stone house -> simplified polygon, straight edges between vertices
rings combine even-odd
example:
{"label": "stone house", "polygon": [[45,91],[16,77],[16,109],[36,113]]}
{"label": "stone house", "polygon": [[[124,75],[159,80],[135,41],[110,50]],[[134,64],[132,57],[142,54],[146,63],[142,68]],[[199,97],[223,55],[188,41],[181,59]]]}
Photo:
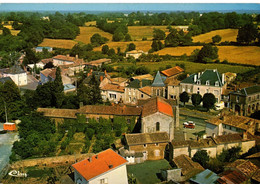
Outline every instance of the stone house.
{"label": "stone house", "polygon": [[202,95],[202,96],[206,93],[213,93],[216,99],[216,103],[220,103],[222,99],[222,94],[227,85],[225,81],[225,77],[223,73],[222,75],[215,69],[208,69],[201,73],[202,72],[200,72],[196,74],[193,74],[188,77],[180,82],[180,93],[184,92],[185,91],[189,94],[197,93]]}
{"label": "stone house", "polygon": [[161,75],[162,74],[167,77],[165,81],[164,82],[166,85],[167,86],[166,91],[166,99],[170,99],[177,100],[179,99],[179,93],[180,95],[179,89],[179,85],[180,81],[176,78],[181,74],[184,73],[184,70],[178,66],[177,66],[161,71]]}
{"label": "stone house", "polygon": [[206,150],[210,157],[215,157],[223,151],[223,149],[229,149],[233,147],[241,147],[242,153],[241,151],[242,154],[247,152],[250,148],[254,147],[256,143],[255,138],[254,136],[249,133],[237,133],[235,134],[222,135],[218,136],[210,137],[203,139],[192,140],[176,141],[171,141],[170,147],[170,151],[173,158],[174,158],[183,154],[188,155],[186,156],[192,157],[197,151],[202,150]]}
{"label": "stone house", "polygon": [[110,100],[108,101],[118,103],[120,102],[124,102],[125,100],[124,96],[125,98],[124,91],[125,93],[125,88],[121,86],[109,83],[105,85],[100,88],[101,90],[101,94],[103,101]]}
{"label": "stone house", "polygon": [[104,184],[108,183],[119,184],[127,184],[128,182],[126,166],[127,162],[125,159],[111,149],[107,149],[107,150],[101,152],[89,158],[82,161],[76,163],[72,165],[72,168],[74,168],[74,181],[75,183],[86,184]]}
{"label": "stone house", "polygon": [[52,59],[53,59],[52,61],[54,66],[67,65],[76,64],[81,65],[79,64],[83,65],[84,64],[84,60],[83,59],[79,59],[77,54],[76,57],[72,57],[68,54],[69,55],[64,56],[66,55],[58,55],[53,57]]}
{"label": "stone house", "polygon": [[148,53],[141,50],[134,50],[126,52],[126,57],[130,57],[131,56],[135,58],[136,59],[137,59],[143,54],[148,54]]}
{"label": "stone house", "polygon": [[248,116],[252,113],[259,110],[260,108],[259,106],[260,102],[260,86],[258,85],[254,85],[256,86],[252,86],[238,90],[229,94],[230,104],[232,111],[238,113],[239,115]]}
{"label": "stone house", "polygon": [[138,153],[142,153],[143,155],[143,159],[146,160],[159,160],[164,159],[164,155],[166,146],[169,142],[169,137],[167,132],[156,132],[152,133],[144,133],[130,134],[126,134],[125,137],[126,146],[125,147],[129,152]]}
{"label": "stone house", "polygon": [[3,77],[10,77],[14,83],[18,86],[24,86],[28,84],[27,78],[27,74],[26,71],[23,70],[20,66],[16,65],[13,66],[9,68],[3,69],[0,70],[0,76]]}
{"label": "stone house", "polygon": [[237,133],[246,132],[248,132],[253,135],[256,133],[254,132],[260,132],[259,126],[260,124],[260,120],[257,120],[255,119],[242,116],[233,115],[229,114],[230,115],[222,115],[214,117],[208,120],[206,120],[206,132],[207,136],[221,135]]}

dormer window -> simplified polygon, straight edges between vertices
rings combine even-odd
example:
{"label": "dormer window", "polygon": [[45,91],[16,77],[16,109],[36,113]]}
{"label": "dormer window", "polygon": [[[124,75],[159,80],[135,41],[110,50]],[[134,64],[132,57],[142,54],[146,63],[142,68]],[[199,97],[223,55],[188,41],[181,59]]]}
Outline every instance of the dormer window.
{"label": "dormer window", "polygon": [[206,82],[206,85],[210,85],[210,83],[208,79]]}
{"label": "dormer window", "polygon": [[201,83],[201,81],[199,80],[197,80],[197,84],[200,85]]}
{"label": "dormer window", "polygon": [[219,86],[219,82],[217,80],[215,83],[215,86]]}

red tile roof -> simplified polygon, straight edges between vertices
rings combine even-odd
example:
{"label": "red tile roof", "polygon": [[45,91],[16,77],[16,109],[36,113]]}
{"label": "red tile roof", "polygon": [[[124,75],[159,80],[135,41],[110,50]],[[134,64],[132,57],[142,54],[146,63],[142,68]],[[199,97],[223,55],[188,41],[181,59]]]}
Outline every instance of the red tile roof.
{"label": "red tile roof", "polygon": [[76,63],[83,63],[84,61],[85,60],[74,57],[62,55],[56,55],[58,56],[54,56],[53,59],[63,60],[64,61],[68,61]]}
{"label": "red tile roof", "polygon": [[156,132],[152,133],[142,133],[126,134],[125,136],[127,143],[127,145],[139,145],[157,143],[168,143],[169,141],[169,137],[167,132]]}
{"label": "red tile roof", "polygon": [[184,70],[178,66],[174,66],[176,67],[171,68],[161,71],[161,73],[168,77],[176,75],[183,72]]}
{"label": "red tile roof", "polygon": [[114,91],[124,93],[124,89],[126,88],[118,85],[112,84],[107,83],[109,84],[107,84],[102,87],[101,86],[101,90],[110,91]]}
{"label": "red tile roof", "polygon": [[90,158],[92,159],[91,161],[88,159],[82,161],[74,164],[72,166],[76,171],[88,181],[95,177],[100,175],[106,172],[108,172],[122,165],[127,163],[127,160],[126,160],[118,154],[117,153],[110,149],[108,149],[95,155]]}
{"label": "red tile roof", "polygon": [[78,117],[76,116],[77,110],[73,109],[62,109],[46,108],[39,108],[38,107],[37,112],[42,112],[44,116],[55,118],[71,118],[75,119]]}
{"label": "red tile roof", "polygon": [[169,116],[173,116],[173,113],[172,106],[168,103],[161,97],[155,97],[148,100],[147,101],[147,102],[142,105],[143,107],[142,115],[143,117],[148,116],[157,112],[160,112]]}
{"label": "red tile roof", "polygon": [[246,178],[242,173],[235,171],[227,171],[223,173],[222,175],[223,176],[218,179],[218,181],[217,179],[218,183],[223,184],[238,184],[242,183],[247,180],[247,176]]}
{"label": "red tile roof", "polygon": [[151,86],[146,86],[138,89],[140,90],[140,91],[150,96],[151,96],[152,92],[152,90]]}

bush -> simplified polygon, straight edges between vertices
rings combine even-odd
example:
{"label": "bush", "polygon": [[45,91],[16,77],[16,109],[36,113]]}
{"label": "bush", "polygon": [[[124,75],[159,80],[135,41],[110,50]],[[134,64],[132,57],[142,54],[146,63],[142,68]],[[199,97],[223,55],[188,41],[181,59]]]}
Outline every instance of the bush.
{"label": "bush", "polygon": [[222,64],[228,64],[228,60],[224,59],[226,60],[223,60]]}

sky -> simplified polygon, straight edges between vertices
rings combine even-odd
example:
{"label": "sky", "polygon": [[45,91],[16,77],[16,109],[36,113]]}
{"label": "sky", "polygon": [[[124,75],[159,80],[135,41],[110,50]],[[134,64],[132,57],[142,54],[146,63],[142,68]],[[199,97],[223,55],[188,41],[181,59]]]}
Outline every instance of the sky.
{"label": "sky", "polygon": [[[69,3],[0,3],[0,11],[192,11],[201,11],[199,10],[206,11],[215,11],[238,10],[260,10],[260,4],[254,3],[222,3],[178,3],[180,4],[174,3],[116,3],[73,3],[75,4]],[[67,1],[62,1],[65,2]]]}

